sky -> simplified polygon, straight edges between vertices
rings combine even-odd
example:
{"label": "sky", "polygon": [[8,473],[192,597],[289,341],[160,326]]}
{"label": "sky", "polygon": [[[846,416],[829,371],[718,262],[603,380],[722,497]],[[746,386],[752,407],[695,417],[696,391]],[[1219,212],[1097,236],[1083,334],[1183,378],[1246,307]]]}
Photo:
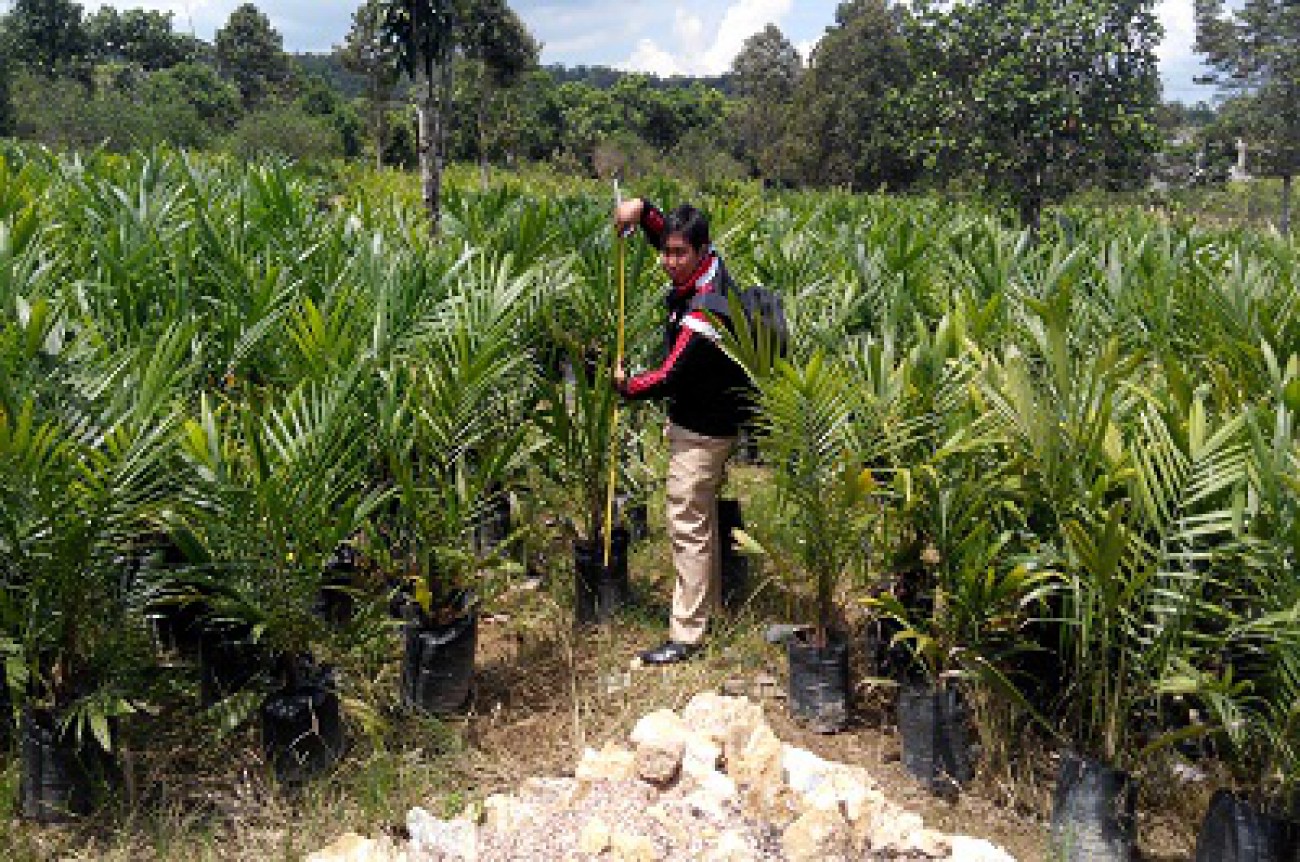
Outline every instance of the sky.
{"label": "sky", "polygon": [[[726,70],[747,37],[770,23],[776,23],[804,56],[832,21],[838,0],[513,0],[512,5],[543,45],[543,63],[603,65],[662,74],[718,74]],[[344,39],[357,0],[253,0],[282,35],[289,51],[327,51]],[[1210,99],[1213,89],[1192,82],[1201,65],[1191,49],[1194,37],[1193,0],[1158,0],[1157,11],[1167,33],[1159,52],[1166,98],[1190,102]],[[109,4],[122,8],[146,8],[174,12],[176,28],[209,40],[241,0],[123,0]],[[96,0],[81,0],[88,11],[98,7]]]}

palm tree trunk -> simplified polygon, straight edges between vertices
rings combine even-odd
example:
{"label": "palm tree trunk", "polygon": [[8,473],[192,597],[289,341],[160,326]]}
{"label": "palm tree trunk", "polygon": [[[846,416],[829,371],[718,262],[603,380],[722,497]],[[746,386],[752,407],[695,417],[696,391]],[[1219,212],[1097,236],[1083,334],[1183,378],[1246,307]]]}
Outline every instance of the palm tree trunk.
{"label": "palm tree trunk", "polygon": [[1281,233],[1284,237],[1290,235],[1290,215],[1291,211],[1290,202],[1293,177],[1289,173],[1282,176],[1282,188],[1280,222],[1279,228]]}
{"label": "palm tree trunk", "polygon": [[[478,124],[479,152],[481,183],[482,189],[486,191],[489,184],[489,170],[487,150],[486,109],[487,95],[481,92],[478,105]],[[483,88],[486,89],[486,83]]]}
{"label": "palm tree trunk", "polygon": [[442,120],[436,81],[430,76],[426,82],[423,97],[418,107],[418,150],[422,196],[429,218],[430,237],[438,237],[440,224],[440,184],[442,169],[441,139],[442,135]]}
{"label": "palm tree trunk", "polygon": [[440,228],[441,192],[441,178],[447,161],[446,152],[447,126],[453,111],[453,62],[451,56],[447,56],[440,69],[441,81],[441,89],[438,99],[438,108],[435,131],[436,136],[435,143],[436,185],[434,191],[439,223],[435,229],[436,233]]}
{"label": "palm tree trunk", "polygon": [[372,131],[375,148],[375,170],[382,170],[384,163],[384,148],[386,136],[386,107],[382,89],[377,81],[372,81],[371,93],[372,119]]}
{"label": "palm tree trunk", "polygon": [[1029,230],[1031,239],[1036,243],[1041,227],[1041,216],[1043,203],[1040,195],[1035,190],[1027,193],[1021,198],[1019,212],[1022,227]]}

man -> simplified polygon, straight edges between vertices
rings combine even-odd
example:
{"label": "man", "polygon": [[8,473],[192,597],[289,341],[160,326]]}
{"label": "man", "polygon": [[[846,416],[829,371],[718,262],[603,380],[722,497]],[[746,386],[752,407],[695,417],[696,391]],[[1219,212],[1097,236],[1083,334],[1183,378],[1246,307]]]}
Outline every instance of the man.
{"label": "man", "polygon": [[700,648],[710,614],[719,605],[721,552],[717,521],[717,494],[723,481],[725,465],[746,415],[746,374],[721,348],[711,320],[726,309],[726,296],[735,287],[722,261],[710,244],[708,220],[692,206],[682,206],[666,216],[651,203],[636,198],[619,204],[614,214],[619,232],[640,226],[647,241],[659,250],[663,267],[671,282],[665,300],[667,315],[664,339],[665,358],[657,368],[629,378],[621,366],[615,369],[614,385],[627,400],[668,399],[667,437],[670,450],[667,484],[667,520],[676,577],[668,642],[640,654],[646,664],[669,664],[685,660]]}

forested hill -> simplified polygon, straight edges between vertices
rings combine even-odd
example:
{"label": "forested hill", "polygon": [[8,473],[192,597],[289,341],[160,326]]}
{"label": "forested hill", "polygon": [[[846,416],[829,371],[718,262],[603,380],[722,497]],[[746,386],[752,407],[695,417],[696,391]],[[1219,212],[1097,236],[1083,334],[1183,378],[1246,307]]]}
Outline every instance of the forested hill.
{"label": "forested hill", "polygon": [[[321,77],[346,98],[359,98],[365,95],[366,82],[364,76],[347,70],[339,53],[295,53],[291,55],[305,73]],[[606,66],[548,64],[541,68],[557,84],[576,83],[602,90],[610,90],[632,73]],[[678,76],[664,77],[637,74],[637,78],[644,78],[652,89],[688,89],[697,85],[718,91],[727,96],[734,96],[733,75],[707,76]]]}
{"label": "forested hill", "polygon": [[[622,79],[628,76],[628,72],[606,66],[592,66],[580,65],[569,67],[558,64],[551,64],[544,67],[554,80],[560,84],[572,82],[581,83],[600,89],[611,89]],[[734,95],[734,80],[732,75],[708,76],[674,76],[666,78],[652,75],[643,75],[654,89],[688,88],[699,85],[717,90],[728,96]]]}
{"label": "forested hill", "polygon": [[291,55],[293,59],[305,74],[317,76],[323,79],[342,96],[349,99],[362,98],[366,92],[366,76],[347,70],[339,54],[332,53],[295,53]]}

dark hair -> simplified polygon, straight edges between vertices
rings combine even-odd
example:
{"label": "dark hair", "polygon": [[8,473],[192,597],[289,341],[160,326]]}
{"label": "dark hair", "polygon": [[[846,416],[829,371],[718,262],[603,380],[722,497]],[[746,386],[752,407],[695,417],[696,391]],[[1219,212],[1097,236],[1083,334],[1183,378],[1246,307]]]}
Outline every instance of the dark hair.
{"label": "dark hair", "polygon": [[709,226],[708,220],[704,213],[689,204],[685,204],[678,207],[667,216],[664,234],[665,238],[674,234],[682,234],[695,251],[700,251],[710,243]]}

